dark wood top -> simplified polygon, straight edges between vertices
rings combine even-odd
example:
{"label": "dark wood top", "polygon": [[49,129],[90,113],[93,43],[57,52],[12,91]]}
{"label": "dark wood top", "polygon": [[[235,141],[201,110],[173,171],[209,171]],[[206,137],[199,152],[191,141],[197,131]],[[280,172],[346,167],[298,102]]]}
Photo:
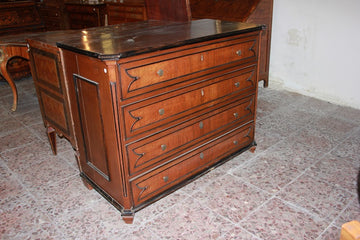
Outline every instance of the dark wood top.
{"label": "dark wood top", "polygon": [[43,42],[47,44],[97,58],[106,59],[117,59],[154,51],[161,50],[193,43],[220,38],[253,31],[261,30],[263,26],[255,24],[234,22],[230,22],[215,20],[203,19],[189,22],[168,22],[151,20],[144,22],[125,23],[123,24],[91,28],[80,30],[68,30],[15,35],[0,38],[0,45],[19,45],[26,46],[27,39]]}
{"label": "dark wood top", "polygon": [[[257,31],[262,29],[262,25],[234,22],[228,22],[216,20],[204,19],[188,22],[172,22],[152,21],[130,23],[126,23],[118,25],[113,25],[105,27],[91,28],[69,33],[58,39],[51,39],[56,41],[58,47],[93,57],[104,59],[117,59],[149,52],[171,48],[193,43],[225,37],[247,32]],[[52,41],[48,35],[48,41]]]}

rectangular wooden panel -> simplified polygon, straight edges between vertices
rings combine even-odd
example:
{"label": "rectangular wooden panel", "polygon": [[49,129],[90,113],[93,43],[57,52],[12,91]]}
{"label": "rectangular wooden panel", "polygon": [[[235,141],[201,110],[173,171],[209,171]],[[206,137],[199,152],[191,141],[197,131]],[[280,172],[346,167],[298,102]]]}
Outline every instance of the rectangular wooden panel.
{"label": "rectangular wooden panel", "polygon": [[69,127],[70,122],[68,114],[66,108],[66,104],[63,98],[53,94],[45,89],[38,87],[38,98],[40,102],[40,106],[42,110],[44,120],[48,122],[50,126],[55,127],[53,128],[58,129],[67,136],[70,135],[70,125]]}
{"label": "rectangular wooden panel", "polygon": [[108,165],[108,163],[105,146],[104,132],[104,128],[102,120],[102,113],[100,107],[100,103],[98,83],[92,81],[75,75],[74,77],[75,85],[77,96],[77,101],[81,124],[83,138],[85,142],[87,159],[87,164],[94,170],[104,178],[109,181],[110,179]]}
{"label": "rectangular wooden panel", "polygon": [[59,68],[60,65],[58,56],[52,53],[44,51],[39,49],[33,48],[32,51],[32,55],[33,61],[37,64],[34,64],[34,69],[36,77],[34,80],[40,84],[45,86],[58,92],[61,94],[63,91],[62,80],[61,82],[62,76],[61,77],[62,72]]}

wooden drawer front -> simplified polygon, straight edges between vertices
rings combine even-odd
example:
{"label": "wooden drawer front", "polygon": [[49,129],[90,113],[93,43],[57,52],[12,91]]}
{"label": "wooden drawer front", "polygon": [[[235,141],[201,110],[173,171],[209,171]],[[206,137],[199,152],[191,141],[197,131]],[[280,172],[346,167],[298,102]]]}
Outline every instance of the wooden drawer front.
{"label": "wooden drawer front", "polygon": [[202,147],[191,152],[186,155],[179,158],[155,171],[151,172],[136,179],[131,182],[134,205],[138,205],[161,193],[209,167],[223,158],[251,144],[254,138],[254,127],[252,123],[227,134],[222,137],[215,140]]}
{"label": "wooden drawer front", "polygon": [[173,53],[163,56],[150,58],[145,60],[122,64],[120,66],[123,98],[127,98],[163,87],[163,84],[169,84],[169,81],[174,80],[178,84],[180,77],[188,76],[192,74],[202,72],[204,76],[207,72],[203,70],[208,70],[218,66],[235,62],[241,63],[244,60],[256,59],[256,39],[252,38],[248,38],[246,41],[243,39],[234,40],[229,43],[220,43],[214,44],[204,47],[199,47],[199,49],[189,50],[181,51],[181,54],[177,53]]}
{"label": "wooden drawer front", "polygon": [[128,106],[124,108],[126,131],[127,139],[137,134],[147,131],[164,123],[165,119],[168,122],[183,117],[188,114],[194,113],[206,107],[210,107],[227,99],[223,98],[232,94],[238,94],[242,92],[255,89],[256,75],[256,67],[250,67],[250,68],[229,73],[215,79],[218,81],[204,87],[198,86],[192,86],[192,89],[184,93],[184,91],[177,91],[180,93],[171,93],[172,95],[162,100],[155,98],[145,106],[143,102]]}
{"label": "wooden drawer front", "polygon": [[190,148],[190,147],[214,136],[221,131],[224,132],[227,128],[232,127],[236,124],[239,125],[250,121],[254,118],[255,100],[254,94],[251,96],[241,100],[236,99],[235,101],[225,106],[225,107],[209,113],[185,123],[170,130],[147,138],[147,139],[131,144],[126,147],[130,170],[131,175],[144,169],[159,163],[171,155]]}

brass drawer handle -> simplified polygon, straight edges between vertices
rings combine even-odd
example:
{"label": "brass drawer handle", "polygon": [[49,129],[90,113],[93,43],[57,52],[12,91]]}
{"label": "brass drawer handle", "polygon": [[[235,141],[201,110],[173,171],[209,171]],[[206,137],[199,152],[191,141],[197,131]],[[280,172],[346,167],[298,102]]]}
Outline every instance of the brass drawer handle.
{"label": "brass drawer handle", "polygon": [[200,153],[200,159],[204,159],[204,153]]}
{"label": "brass drawer handle", "polygon": [[239,114],[237,113],[233,113],[234,117],[237,118],[239,117]]}
{"label": "brass drawer handle", "polygon": [[201,53],[200,60],[200,61],[204,61],[204,57]]}
{"label": "brass drawer handle", "polygon": [[161,69],[160,68],[157,72],[158,76],[162,77],[164,75],[164,71]]}
{"label": "brass drawer handle", "polygon": [[161,147],[162,150],[165,151],[167,147],[166,144],[162,144]]}
{"label": "brass drawer handle", "polygon": [[235,139],[233,142],[234,145],[237,145],[238,143],[237,139],[236,141]]}
{"label": "brass drawer handle", "polygon": [[202,122],[199,123],[199,128],[202,129],[203,129],[204,125],[204,123]]}
{"label": "brass drawer handle", "polygon": [[160,115],[164,115],[165,112],[164,109],[159,109],[159,111],[158,111]]}
{"label": "brass drawer handle", "polygon": [[167,182],[169,178],[168,176],[164,176],[163,178],[164,182]]}
{"label": "brass drawer handle", "polygon": [[240,83],[238,82],[237,81],[234,85],[236,86],[234,87],[240,87]]}
{"label": "brass drawer handle", "polygon": [[238,56],[241,56],[242,52],[241,50],[237,50],[236,53]]}

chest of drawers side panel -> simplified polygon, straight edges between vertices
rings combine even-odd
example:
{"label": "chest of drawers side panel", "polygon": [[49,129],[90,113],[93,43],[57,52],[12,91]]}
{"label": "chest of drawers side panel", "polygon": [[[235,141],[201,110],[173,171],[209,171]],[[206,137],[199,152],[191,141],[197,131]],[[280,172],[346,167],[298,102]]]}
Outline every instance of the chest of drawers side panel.
{"label": "chest of drawers side panel", "polygon": [[76,148],[76,140],[74,132],[72,115],[70,109],[68,94],[68,87],[63,74],[63,66],[59,50],[57,47],[52,46],[33,40],[28,41],[30,51],[29,53],[33,79],[35,86],[44,123],[46,127],[54,128],[57,133],[61,136],[63,136],[69,140],[74,148]]}
{"label": "chest of drawers side panel", "polygon": [[126,176],[125,168],[122,164],[120,131],[118,122],[117,105],[116,99],[117,87],[116,83],[109,81],[108,68],[105,63],[99,60],[63,50],[62,54],[67,67],[65,69],[67,80],[71,86],[70,96],[78,145],[79,165],[81,173],[83,174],[110,199],[119,207],[130,210],[132,205],[130,199],[128,182]]}

